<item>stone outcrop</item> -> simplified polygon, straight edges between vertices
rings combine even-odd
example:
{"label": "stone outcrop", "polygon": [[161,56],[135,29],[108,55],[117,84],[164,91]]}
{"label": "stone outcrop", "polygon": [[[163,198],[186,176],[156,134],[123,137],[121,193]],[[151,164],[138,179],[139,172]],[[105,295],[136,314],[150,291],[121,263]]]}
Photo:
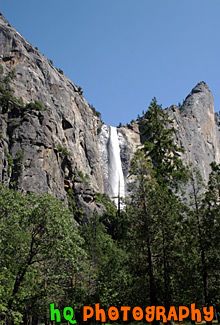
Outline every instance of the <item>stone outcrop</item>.
{"label": "stone outcrop", "polygon": [[[7,185],[16,182],[19,190],[39,193],[43,192],[51,194],[66,202],[66,194],[69,189],[73,189],[80,204],[86,209],[94,205],[94,191],[103,192],[104,189],[98,149],[97,130],[101,122],[94,114],[78,88],[60,71],[55,68],[50,61],[29,43],[13,28],[7,22],[1,14],[0,19],[0,64],[3,68],[2,77],[13,71],[17,77],[11,81],[11,86],[14,90],[14,96],[23,100],[24,105],[30,102],[40,101],[46,107],[46,111],[41,111],[28,109],[24,110],[18,105],[11,105],[10,111],[0,114],[1,137],[0,142],[0,181]],[[18,173],[15,169],[20,169]]]}
{"label": "stone outcrop", "polygon": [[207,183],[210,171],[210,163],[214,161],[220,164],[220,136],[219,127],[215,117],[213,98],[212,94],[205,82],[201,82],[195,86],[191,92],[186,98],[181,108],[176,106],[172,106],[168,109],[170,116],[174,121],[174,126],[177,131],[176,136],[176,140],[180,147],[184,148],[184,153],[182,157],[185,163],[194,165],[200,172],[205,182]]}
{"label": "stone outcrop", "polygon": [[[166,109],[168,111],[170,118],[174,121],[173,125],[176,130],[175,141],[180,147],[184,149],[184,153],[180,155],[186,165],[191,164],[198,169],[206,184],[211,170],[210,165],[213,160],[220,164],[220,132],[219,119],[214,110],[213,96],[205,82],[200,82],[195,86],[191,92],[186,98],[181,107],[178,107],[174,105]],[[127,188],[129,191],[129,185],[132,180],[129,176],[129,162],[137,148],[141,146],[142,139],[141,135],[142,119],[139,120],[127,126],[122,127],[118,129],[120,144],[122,165],[124,174],[126,181]]]}

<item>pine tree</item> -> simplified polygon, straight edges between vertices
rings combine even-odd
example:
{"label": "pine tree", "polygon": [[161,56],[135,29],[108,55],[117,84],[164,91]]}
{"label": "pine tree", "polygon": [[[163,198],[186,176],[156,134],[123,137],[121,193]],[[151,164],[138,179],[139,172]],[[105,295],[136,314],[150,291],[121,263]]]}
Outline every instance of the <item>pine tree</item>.
{"label": "pine tree", "polygon": [[152,175],[152,169],[150,164],[145,157],[142,151],[138,150],[135,155],[131,163],[131,168],[130,173],[136,176],[135,188],[133,188],[133,192],[131,204],[133,208],[138,207],[136,213],[138,213],[138,231],[135,232],[137,237],[141,234],[141,241],[143,241],[143,236],[145,236],[146,242],[146,250],[148,269],[149,280],[150,298],[150,302],[152,306],[157,305],[158,301],[157,296],[157,292],[154,273],[154,269],[152,253],[152,231],[153,233],[152,225],[153,221],[152,219],[152,215],[150,212],[151,206],[149,205],[150,197],[154,194],[155,180],[148,175]]}
{"label": "pine tree", "polygon": [[204,239],[204,232],[203,215],[204,209],[202,206],[202,201],[204,197],[204,185],[202,182],[201,174],[197,171],[192,169],[190,171],[190,183],[192,187],[191,199],[191,203],[192,209],[188,215],[188,219],[192,221],[190,225],[191,231],[194,235],[195,240],[194,244],[197,248],[200,259],[199,263],[201,271],[202,282],[204,303],[207,304],[207,276],[206,253],[206,247]]}
{"label": "pine tree", "polygon": [[219,243],[220,229],[220,166],[214,162],[210,164],[212,169],[209,178],[208,187],[201,208],[201,214],[202,218],[201,222],[202,234],[203,238],[202,239],[204,250],[205,257],[204,259],[205,263],[204,264],[205,268],[203,272],[205,274],[205,278],[203,275],[204,296],[205,304],[215,304],[220,302],[219,288],[220,288],[219,274],[220,270],[220,247]]}
{"label": "pine tree", "polygon": [[172,187],[177,186],[179,181],[185,180],[184,167],[182,161],[178,156],[184,151],[177,146],[174,142],[173,138],[176,130],[172,127],[173,121],[169,118],[169,114],[163,110],[161,105],[158,105],[155,96],[151,102],[149,107],[144,116],[143,126],[143,130],[142,134],[144,139],[144,145],[143,150],[152,163],[154,171],[156,175],[157,182],[161,185],[167,187]]}
{"label": "pine tree", "polygon": [[179,198],[175,192],[180,188],[181,182],[186,181],[186,169],[183,165],[182,160],[178,157],[182,151],[175,143],[173,139],[174,138],[175,130],[172,125],[172,121],[169,117],[168,113],[162,109],[162,106],[157,104],[156,98],[153,98],[147,111],[144,116],[143,129],[144,145],[142,150],[152,165],[155,179],[157,183],[156,190],[154,194],[158,200],[153,205],[152,215],[157,221],[159,231],[157,235],[158,239],[158,256],[161,256],[161,267],[163,279],[163,289],[164,295],[163,299],[166,310],[170,307],[172,299],[172,273],[174,261],[175,251],[174,239],[177,232],[179,221],[182,216],[182,205]]}

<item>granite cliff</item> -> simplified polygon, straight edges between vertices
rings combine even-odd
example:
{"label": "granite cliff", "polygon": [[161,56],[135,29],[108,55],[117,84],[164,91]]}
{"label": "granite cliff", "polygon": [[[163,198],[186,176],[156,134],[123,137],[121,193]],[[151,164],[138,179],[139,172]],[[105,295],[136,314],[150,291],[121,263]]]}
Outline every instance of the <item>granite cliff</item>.
{"label": "granite cliff", "polygon": [[[11,81],[11,86],[14,90],[14,96],[23,100],[24,105],[30,102],[40,101],[45,106],[47,110],[26,110],[14,105],[6,112],[1,114],[0,119],[1,136],[0,143],[0,181],[8,185],[16,180],[19,190],[39,193],[43,192],[51,194],[66,202],[66,194],[69,188],[73,190],[80,205],[91,211],[92,206],[96,207],[94,200],[95,191],[103,192],[103,185],[97,138],[97,131],[101,122],[99,118],[95,115],[82,95],[80,90],[61,72],[56,69],[49,60],[29,43],[13,28],[9,24],[1,14],[0,19],[0,63],[3,68],[3,76],[7,76],[10,71],[15,71],[16,78]],[[18,157],[22,158],[19,175],[15,170]]]}
{"label": "granite cliff", "polygon": [[170,115],[174,122],[174,126],[177,130],[176,139],[179,145],[184,149],[184,154],[181,156],[186,163],[192,163],[200,172],[206,184],[211,170],[210,163],[214,161],[220,164],[220,135],[218,117],[215,113],[214,108],[213,97],[211,92],[205,82],[201,82],[195,86],[191,92],[186,98],[180,110],[176,105],[169,108]]}
{"label": "granite cliff", "polygon": [[[17,103],[9,102],[7,110],[2,110],[0,117],[0,181],[8,186],[15,186],[21,191],[34,192],[39,193],[43,192],[52,194],[67,203],[67,193],[71,189],[78,203],[88,216],[96,209],[100,211],[104,208],[95,202],[95,192],[109,192],[109,151],[110,127],[102,122],[94,113],[82,95],[81,90],[66,77],[61,70],[57,70],[50,61],[27,41],[0,15],[0,64],[2,68],[1,79],[13,73],[15,78],[11,79],[11,86],[14,90],[13,96],[22,99]],[[201,81],[186,98],[182,107],[172,106],[167,109],[174,122],[174,126],[177,130],[176,141],[185,151],[182,156],[185,162],[192,162],[200,171],[207,182],[211,161],[220,162],[220,135],[211,92],[205,83]],[[128,177],[129,163],[135,151],[141,144],[141,119],[135,122],[117,129],[122,171],[125,179],[125,190],[130,183]],[[36,105],[26,105],[31,102],[41,103],[45,109],[37,109]]]}
{"label": "granite cliff", "polygon": [[[219,116],[215,113],[212,93],[204,81],[202,81],[195,86],[184,101],[181,107],[174,105],[166,109],[170,117],[173,121],[173,125],[176,130],[175,140],[179,147],[184,148],[184,153],[180,155],[186,165],[191,164],[197,168],[206,184],[211,170],[210,165],[213,161],[220,163],[220,133]],[[140,147],[143,140],[141,136],[142,122],[142,118],[137,121],[125,127],[118,128],[121,157],[124,175],[127,177],[129,169],[129,162],[135,151],[139,147]],[[106,158],[102,158],[101,163],[105,165]],[[106,135],[106,127],[103,127],[103,131]],[[104,176],[106,175],[105,170],[103,166]],[[104,185],[106,182],[106,177],[104,177]],[[127,185],[129,185],[129,178],[127,181]]]}

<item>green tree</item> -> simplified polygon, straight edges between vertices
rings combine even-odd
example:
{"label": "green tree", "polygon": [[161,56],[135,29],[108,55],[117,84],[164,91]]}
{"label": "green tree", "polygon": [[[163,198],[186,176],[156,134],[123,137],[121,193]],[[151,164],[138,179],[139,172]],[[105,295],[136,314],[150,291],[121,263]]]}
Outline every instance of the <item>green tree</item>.
{"label": "green tree", "polygon": [[[186,171],[179,156],[182,151],[173,141],[175,130],[172,126],[172,121],[170,120],[167,112],[162,110],[162,106],[157,104],[156,98],[153,98],[147,111],[144,116],[143,129],[143,137],[144,141],[142,150],[142,157],[139,153],[134,162],[136,166],[144,161],[145,169],[142,180],[140,179],[141,171],[137,169],[134,173],[136,176],[136,184],[138,184],[138,199],[136,202],[142,209],[144,231],[142,231],[142,241],[144,237],[148,253],[147,258],[149,281],[150,297],[154,291],[151,301],[160,301],[168,311],[173,299],[173,281],[175,270],[175,259],[178,252],[175,239],[178,237],[179,226],[183,217],[184,207],[176,193],[180,186],[180,182],[186,180]],[[154,186],[150,183],[154,181]],[[148,162],[148,170],[146,167]],[[154,271],[150,271],[151,267]]]}
{"label": "green tree", "polygon": [[202,280],[202,285],[203,291],[201,296],[203,296],[203,303],[207,304],[207,276],[206,253],[206,245],[204,235],[203,219],[204,211],[204,207],[203,209],[202,204],[204,197],[204,185],[200,174],[198,171],[191,169],[190,172],[190,184],[192,188],[192,192],[190,196],[191,198],[191,209],[188,215],[188,219],[190,222],[190,232],[194,234],[194,245],[197,249],[198,255],[200,255],[200,260],[196,259],[198,264],[201,271],[200,273]]}
{"label": "green tree", "polygon": [[220,271],[220,247],[219,243],[220,229],[220,167],[217,163],[213,162],[211,165],[211,172],[209,176],[209,180],[207,190],[200,210],[201,220],[202,245],[204,252],[204,263],[202,260],[203,272],[204,302],[206,304],[220,304],[220,297],[219,293],[220,283],[218,275]]}
{"label": "green tree", "polygon": [[103,308],[108,308],[112,305],[117,305],[124,304],[125,298],[127,293],[126,290],[129,280],[129,275],[127,265],[128,258],[125,251],[118,244],[107,232],[107,230],[99,215],[95,213],[88,223],[83,225],[81,229],[82,236],[85,240],[85,249],[88,253],[89,257],[90,269],[87,273],[90,275],[88,285],[89,289],[86,301],[87,304],[93,304],[99,301]]}
{"label": "green tree", "polygon": [[[78,229],[71,213],[56,199],[48,195],[26,195],[0,187],[0,231],[1,235],[0,248],[1,261],[0,262],[0,273],[1,319],[4,324],[19,323],[22,317],[26,321],[31,317],[35,319],[45,317],[46,320],[48,316],[49,303],[54,302],[60,305],[62,300],[64,305],[66,301],[66,294],[71,287],[73,274],[77,273],[80,265],[80,261],[84,258],[85,254],[81,247],[83,242],[78,233]],[[74,299],[72,296],[72,305],[74,305]]]}
{"label": "green tree", "polygon": [[166,187],[170,186],[171,187],[178,186],[179,182],[185,179],[184,167],[182,161],[179,157],[179,154],[184,151],[176,145],[173,139],[176,130],[172,127],[173,121],[169,117],[168,113],[162,109],[162,106],[157,104],[156,98],[154,97],[144,116],[143,127],[142,125],[143,130],[142,134],[144,138],[144,146],[143,150],[148,158],[149,157],[156,175],[157,182],[161,185]]}
{"label": "green tree", "polygon": [[[137,265],[140,277],[137,281],[135,287],[135,291],[139,293],[144,289],[142,305],[148,301],[152,305],[162,304],[168,309],[174,300],[173,293],[177,291],[175,287],[175,275],[181,272],[182,267],[180,257],[182,250],[181,230],[184,212],[184,206],[176,196],[172,194],[168,188],[162,187],[158,184],[156,177],[148,158],[142,150],[137,151],[131,164],[131,173],[135,176],[128,213],[131,220],[131,233],[129,243],[134,246],[135,253],[133,259],[133,265]],[[142,285],[138,289],[138,283]],[[136,300],[140,299],[137,295]],[[178,264],[175,262],[179,260]]]}
{"label": "green tree", "polygon": [[[155,228],[155,220],[152,214],[152,208],[151,199],[154,196],[156,183],[153,173],[151,165],[141,150],[138,150],[131,162],[130,174],[134,176],[132,192],[128,213],[131,219],[131,230],[129,243],[131,243],[131,248],[129,244],[129,250],[133,249],[133,258],[132,258],[135,271],[138,269],[138,279],[136,279],[135,290],[136,294],[132,294],[141,306],[147,299],[152,306],[158,305],[158,295],[155,277],[155,266],[153,260],[153,251]],[[140,293],[144,290],[145,293],[141,295],[143,300],[140,301]],[[148,285],[146,285],[146,271],[148,275]],[[149,297],[145,295],[149,291]],[[136,278],[135,274],[132,277]]]}

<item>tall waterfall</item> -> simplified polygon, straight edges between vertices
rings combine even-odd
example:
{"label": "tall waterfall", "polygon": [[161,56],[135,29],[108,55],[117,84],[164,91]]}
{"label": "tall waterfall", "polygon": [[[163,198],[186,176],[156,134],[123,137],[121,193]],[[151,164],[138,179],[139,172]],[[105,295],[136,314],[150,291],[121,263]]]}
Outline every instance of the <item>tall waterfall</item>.
{"label": "tall waterfall", "polygon": [[108,151],[108,165],[109,187],[109,194],[111,198],[115,201],[116,205],[118,204],[118,197],[124,197],[125,195],[125,184],[120,155],[120,150],[117,131],[117,128],[115,127],[110,126],[109,134]]}

